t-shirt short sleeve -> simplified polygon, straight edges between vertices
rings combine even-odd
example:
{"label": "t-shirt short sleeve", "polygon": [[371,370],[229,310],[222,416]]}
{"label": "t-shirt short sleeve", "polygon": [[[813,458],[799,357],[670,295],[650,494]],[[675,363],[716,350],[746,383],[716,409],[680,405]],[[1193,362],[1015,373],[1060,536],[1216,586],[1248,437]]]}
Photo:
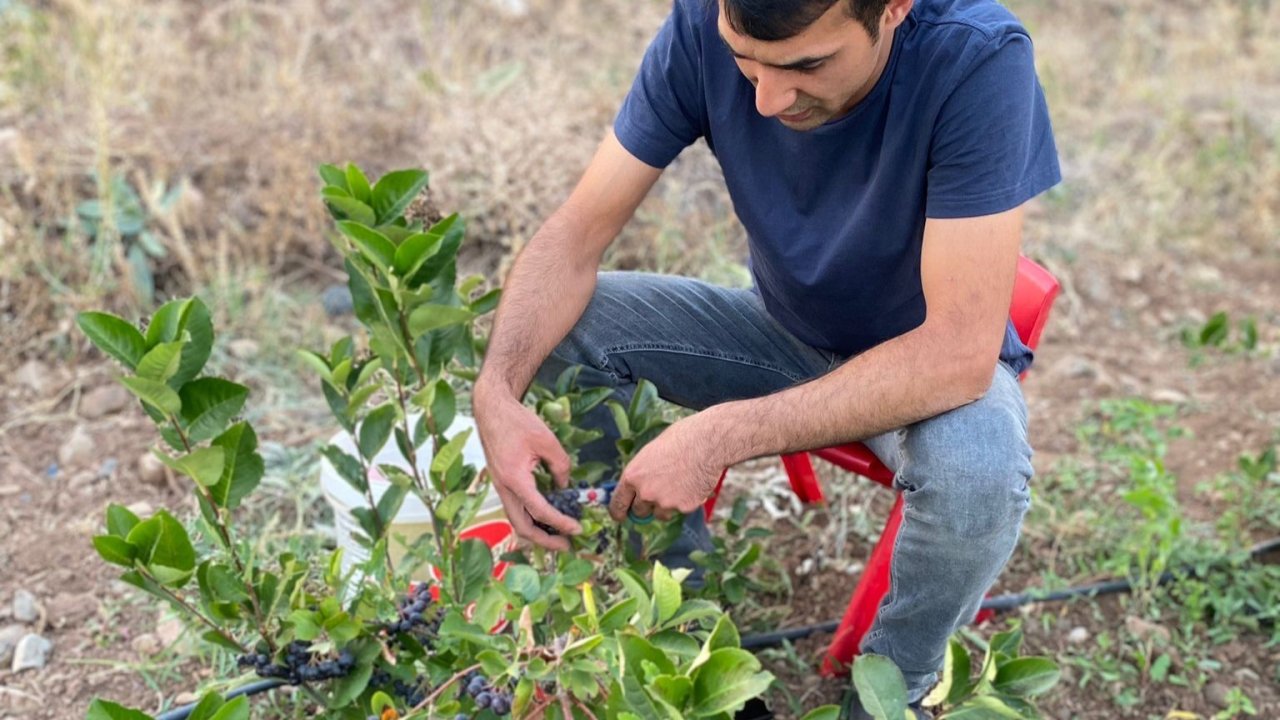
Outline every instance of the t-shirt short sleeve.
{"label": "t-shirt short sleeve", "polygon": [[701,50],[697,29],[684,0],[676,0],[672,11],[647,49],[640,68],[614,122],[614,131],[621,144],[638,159],[655,168],[664,168],[686,147],[703,135],[706,115],[700,68]]}
{"label": "t-shirt short sleeve", "polygon": [[1017,206],[1057,183],[1061,177],[1045,96],[1036,76],[1031,40],[1023,33],[1004,33],[988,41],[940,109],[930,146],[925,216],[933,218],[974,217],[1002,212]]}

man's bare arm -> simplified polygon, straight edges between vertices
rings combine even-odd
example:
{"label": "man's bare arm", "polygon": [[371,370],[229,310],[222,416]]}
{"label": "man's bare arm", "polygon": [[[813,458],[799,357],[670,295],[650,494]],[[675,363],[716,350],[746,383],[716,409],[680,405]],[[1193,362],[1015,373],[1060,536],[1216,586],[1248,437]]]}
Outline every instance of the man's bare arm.
{"label": "man's bare arm", "polygon": [[976,218],[926,221],[922,259],[922,283],[927,305],[927,317],[922,326],[856,356],[825,376],[768,396],[716,405],[699,414],[707,425],[699,435],[717,439],[721,468],[750,458],[824,447],[866,438],[931,417],[980,398],[988,390],[1003,338],[1015,276],[1022,224],[1021,207],[999,214]]}
{"label": "man's bare arm", "polygon": [[566,202],[550,216],[517,257],[505,284],[476,391],[497,391],[521,398],[541,363],[581,316],[594,290],[596,273],[604,252],[662,172],[641,162],[624,149],[610,130],[580,181]]}
{"label": "man's bare arm", "polygon": [[[595,288],[597,268],[604,251],[661,174],[632,156],[609,132],[569,199],[550,217],[520,253],[506,281],[489,344],[473,394],[473,408],[489,471],[510,522],[518,535],[550,549],[569,549],[564,536],[581,531],[577,522],[555,510],[538,491],[532,472],[544,462],[561,486],[567,485],[571,459],[549,428],[520,401],[540,365],[581,316]],[[554,529],[556,534],[548,533],[535,522]]]}

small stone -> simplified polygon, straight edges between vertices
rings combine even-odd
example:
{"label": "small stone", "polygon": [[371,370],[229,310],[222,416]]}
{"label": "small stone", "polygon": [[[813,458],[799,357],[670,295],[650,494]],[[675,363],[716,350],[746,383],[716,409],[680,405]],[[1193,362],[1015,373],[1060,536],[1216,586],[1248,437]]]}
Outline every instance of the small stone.
{"label": "small stone", "polygon": [[230,342],[228,346],[228,350],[232,356],[238,359],[250,359],[258,355],[259,351],[259,345],[255,340],[241,338]]}
{"label": "small stone", "polygon": [[1099,375],[1098,367],[1082,356],[1078,355],[1068,355],[1051,365],[1048,372],[1055,377],[1066,378],[1079,378],[1092,379]]}
{"label": "small stone", "polygon": [[14,484],[7,484],[3,485],[0,485],[0,498],[6,497],[18,494],[22,490],[21,486]]}
{"label": "small stone", "polygon": [[86,463],[95,455],[97,448],[93,438],[85,429],[83,425],[77,425],[58,450],[58,460],[61,466],[78,466]]}
{"label": "small stone", "polygon": [[97,472],[97,479],[104,479],[112,477],[115,473],[119,464],[117,459],[113,457],[109,457],[102,462]]}
{"label": "small stone", "polygon": [[151,451],[139,456],[137,463],[137,471],[139,479],[149,485],[161,487],[165,485],[167,481],[166,466]]}
{"label": "small stone", "polygon": [[1261,678],[1259,674],[1250,668],[1237,668],[1232,674],[1235,679],[1243,683],[1261,683]]}
{"label": "small stone", "polygon": [[1230,691],[1228,687],[1221,683],[1215,682],[1211,682],[1204,687],[1203,695],[1207,703],[1215,707],[1222,709],[1227,709],[1232,704],[1228,698]]}
{"label": "small stone", "polygon": [[11,668],[13,673],[17,673],[29,669],[41,669],[46,665],[49,655],[53,648],[53,643],[39,635],[32,633],[26,635],[20,639],[16,647]]}
{"label": "small stone", "polygon": [[148,502],[143,500],[137,501],[125,507],[140,519],[148,519],[154,512],[153,506]]}
{"label": "small stone", "polygon": [[35,359],[26,361],[16,372],[13,377],[18,384],[27,386],[39,394],[43,394],[53,385],[53,379],[47,367]]}
{"label": "small stone", "polygon": [[26,630],[23,626],[14,624],[0,628],[0,666],[5,666],[9,665],[16,647],[21,638],[26,634]]}
{"label": "small stone", "polygon": [[197,702],[200,698],[200,696],[190,691],[184,691],[176,696],[174,700],[175,705],[180,706],[191,704]]}
{"label": "small stone", "polygon": [[1130,616],[1125,618],[1125,626],[1129,633],[1139,640],[1148,640],[1152,638],[1158,638],[1164,643],[1168,643],[1172,637],[1169,629],[1159,624],[1151,622],[1137,616]]}
{"label": "small stone", "polygon": [[159,652],[163,647],[161,641],[156,635],[149,633],[143,633],[134,638],[131,642],[132,649],[141,656],[145,657],[149,657]]}
{"label": "small stone", "polygon": [[18,589],[15,594],[12,601],[12,615],[15,620],[25,623],[30,623],[34,622],[39,618],[40,614],[39,605],[36,596],[24,589]]}
{"label": "small stone", "polygon": [[797,575],[804,576],[808,575],[813,571],[815,564],[815,560],[811,557],[804,559],[796,570]]}
{"label": "small stone", "polygon": [[1151,399],[1155,402],[1179,405],[1187,403],[1189,398],[1186,394],[1171,388],[1155,390],[1151,395]]}
{"label": "small stone", "polygon": [[119,412],[128,406],[133,396],[123,387],[117,384],[111,384],[98,387],[85,394],[81,400],[80,413],[84,418],[94,419]]}
{"label": "small stone", "polygon": [[185,629],[184,625],[178,618],[169,618],[158,624],[156,631],[156,635],[164,647],[169,647],[176,643],[181,636]]}
{"label": "small stone", "polygon": [[1070,630],[1066,638],[1069,643],[1076,644],[1082,644],[1088,641],[1090,637],[1090,632],[1085,628],[1081,626],[1077,626]]}

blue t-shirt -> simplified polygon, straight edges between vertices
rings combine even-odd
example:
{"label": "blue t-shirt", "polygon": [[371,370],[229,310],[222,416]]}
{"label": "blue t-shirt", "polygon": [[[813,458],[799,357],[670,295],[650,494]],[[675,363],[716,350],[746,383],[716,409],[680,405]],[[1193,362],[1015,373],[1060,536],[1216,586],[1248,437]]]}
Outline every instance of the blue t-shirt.
{"label": "blue t-shirt", "polygon": [[[1045,99],[1035,72],[1031,39],[1017,19],[994,0],[918,0],[896,32],[887,66],[869,94],[845,115],[807,132],[794,131],[756,111],[754,88],[740,72],[717,30],[718,3],[713,0],[675,0],[673,11],[652,42],[613,126],[620,143],[650,167],[665,168],[685,147],[703,137],[721,165],[733,206],[748,234],[752,276],[768,311],[790,332],[810,345],[850,356],[919,326],[926,316],[919,266],[925,219],[981,216],[1012,209],[1057,183],[1061,177]],[[1031,355],[1009,322],[1000,357],[1020,372],[1030,365]]]}

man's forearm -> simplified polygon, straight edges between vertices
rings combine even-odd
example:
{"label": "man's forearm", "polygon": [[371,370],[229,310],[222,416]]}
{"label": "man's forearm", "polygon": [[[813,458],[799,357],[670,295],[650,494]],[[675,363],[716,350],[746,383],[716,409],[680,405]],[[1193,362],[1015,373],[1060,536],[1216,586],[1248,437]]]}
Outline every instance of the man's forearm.
{"label": "man's forearm", "polygon": [[521,398],[543,361],[581,316],[594,290],[599,258],[593,251],[584,252],[580,249],[588,246],[581,234],[584,230],[574,219],[571,211],[563,208],[551,216],[519,254],[506,280],[480,375],[476,385],[476,392],[499,391]]}
{"label": "man's forearm", "polygon": [[993,358],[957,358],[942,337],[922,327],[859,354],[825,376],[766,396],[719,404],[700,413],[709,425],[705,435],[720,444],[714,452],[725,467],[756,457],[820,448],[860,440],[931,417],[980,398],[988,387],[994,367]]}

